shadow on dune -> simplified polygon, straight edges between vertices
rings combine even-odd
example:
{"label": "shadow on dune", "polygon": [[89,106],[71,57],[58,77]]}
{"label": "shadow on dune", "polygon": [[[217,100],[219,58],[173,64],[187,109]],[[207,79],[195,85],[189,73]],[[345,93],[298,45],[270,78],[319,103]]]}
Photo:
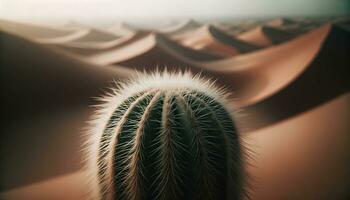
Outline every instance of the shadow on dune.
{"label": "shadow on dune", "polygon": [[120,37],[121,36],[119,36],[105,32],[92,28],[90,28],[90,32],[86,35],[82,37],[72,41],[73,42],[78,42],[76,43],[83,42],[106,42],[114,40]]}
{"label": "shadow on dune", "polygon": [[273,44],[278,44],[289,40],[295,37],[297,35],[290,32],[284,31],[284,30],[268,26],[263,26],[262,29],[263,33],[270,39]]}
{"label": "shadow on dune", "polygon": [[1,150],[0,155],[0,189],[4,190],[77,170],[81,167],[79,151],[81,147],[81,130],[84,126],[91,113],[89,106],[97,102],[91,98],[102,95],[102,89],[110,85],[112,79],[130,76],[130,71],[126,70],[95,66],[56,52],[51,49],[7,33],[0,32],[0,53],[1,108],[2,117],[0,143]]}
{"label": "shadow on dune", "polygon": [[42,25],[26,24],[19,22],[10,21],[4,20],[0,20],[0,30],[2,30],[18,35],[22,37],[29,38],[37,42],[45,44],[55,44],[62,43],[70,41],[75,40],[89,34],[89,30],[85,28],[80,28],[79,30],[75,29],[51,27],[44,26]]}
{"label": "shadow on dune", "polygon": [[153,33],[131,44],[118,49],[116,51],[108,52],[96,55],[89,58],[90,61],[94,63],[105,65],[117,64],[131,68],[142,70],[151,71],[157,68],[165,68],[166,66],[170,68],[182,67],[185,68],[190,66],[190,64],[183,60],[173,55],[174,51],[193,60],[199,60],[204,61],[217,60],[223,57],[205,52],[193,50],[189,48],[182,46],[160,34]]}
{"label": "shadow on dune", "polygon": [[177,42],[187,47],[197,50],[201,50],[209,52],[215,54],[221,55],[225,57],[231,57],[241,53],[246,53],[261,49],[261,47],[257,45],[251,44],[242,40],[238,39],[233,36],[229,35],[222,30],[212,25],[203,25],[203,26],[192,31],[173,37]]}
{"label": "shadow on dune", "polygon": [[208,28],[210,33],[216,38],[223,43],[237,49],[240,53],[247,53],[261,49],[262,47],[242,41],[238,39],[233,36],[231,36],[222,31],[219,30],[212,26],[211,26]]}
{"label": "shadow on dune", "polygon": [[93,44],[75,43],[65,43],[56,45],[56,46],[64,51],[67,51],[78,55],[85,56],[90,56],[100,54],[117,50],[122,47],[130,44],[146,36],[149,33],[147,33],[139,31],[136,33],[131,33],[121,36],[116,40],[108,43],[109,44],[103,45],[105,44],[99,44],[99,42],[96,42]]}
{"label": "shadow on dune", "polygon": [[194,30],[202,26],[199,22],[195,21],[190,19],[191,20],[186,20],[182,22],[176,24],[172,26],[159,29],[158,32],[164,34],[165,34],[168,36],[172,36],[185,33],[186,32]]}
{"label": "shadow on dune", "polygon": [[4,30],[6,30],[10,32],[16,32],[16,33],[25,37],[29,37],[35,39],[46,39],[65,36],[73,31],[71,30],[67,30],[55,28],[47,27],[31,24],[27,24],[19,22],[10,21],[4,20],[0,20],[0,27]]}
{"label": "shadow on dune", "polygon": [[350,87],[350,81],[349,76],[350,72],[349,67],[348,52],[350,52],[350,34],[337,26],[332,26],[330,32],[317,55],[304,72],[294,81],[282,90],[262,101],[250,106],[245,107],[244,109],[247,114],[247,120],[260,116],[261,118],[257,120],[258,122],[249,124],[249,128],[252,130],[261,128],[311,109],[336,97],[349,91]]}

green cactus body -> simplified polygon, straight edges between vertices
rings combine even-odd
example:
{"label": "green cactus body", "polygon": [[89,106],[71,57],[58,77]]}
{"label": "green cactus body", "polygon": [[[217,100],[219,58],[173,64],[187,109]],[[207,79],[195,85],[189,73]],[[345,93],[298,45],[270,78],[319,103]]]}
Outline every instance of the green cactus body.
{"label": "green cactus body", "polygon": [[95,198],[102,199],[232,199],[239,199],[242,194],[242,146],[233,121],[232,112],[226,102],[226,95],[222,90],[216,89],[210,81],[204,81],[187,73],[183,74],[173,74],[165,73],[138,78],[133,82],[123,85],[112,94],[107,97],[106,103],[101,109],[94,122],[90,144],[91,148],[88,154],[90,172],[94,182],[93,187]]}

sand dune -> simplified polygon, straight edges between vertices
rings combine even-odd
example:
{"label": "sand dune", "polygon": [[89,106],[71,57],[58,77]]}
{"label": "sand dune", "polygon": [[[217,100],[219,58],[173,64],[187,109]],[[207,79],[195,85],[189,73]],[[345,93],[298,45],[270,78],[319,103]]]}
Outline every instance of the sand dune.
{"label": "sand dune", "polygon": [[[311,108],[340,94],[348,89],[349,84],[345,77],[347,66],[345,55],[348,50],[349,33],[340,28],[329,25],[326,25],[288,42],[264,50],[219,61],[205,62],[194,61],[184,54],[180,54],[175,50],[170,51],[171,59],[175,57],[177,62],[184,66],[188,66],[195,72],[202,71],[203,74],[216,77],[221,84],[231,89],[235,94],[236,99],[235,102],[237,106],[245,108],[247,114],[253,117],[244,119],[250,123],[250,128],[254,129],[268,125],[284,119]],[[304,104],[295,106],[288,105],[296,101],[289,101],[288,97],[298,98]],[[318,84],[324,84],[322,88],[330,88],[324,91],[319,88],[315,88],[315,81],[323,81]],[[328,82],[327,73],[331,74],[336,78],[334,82]],[[251,121],[263,113],[266,114],[261,117],[262,121]],[[145,60],[150,57],[145,57],[138,60],[139,64],[135,62],[134,66],[141,64],[141,60]],[[319,91],[319,95],[312,97],[306,95]],[[278,106],[282,102],[286,104],[283,108]],[[315,80],[312,74],[317,74],[318,80]],[[337,47],[337,54],[332,50]],[[330,70],[329,65],[335,66]],[[300,50],[300,46],[305,47]],[[297,92],[301,90],[306,92]],[[273,113],[270,117],[269,113]]]}
{"label": "sand dune", "polygon": [[282,17],[280,18],[274,19],[265,23],[266,25],[276,27],[287,26],[297,24],[297,22],[291,19]]}
{"label": "sand dune", "polygon": [[276,44],[281,43],[290,39],[294,37],[292,33],[275,28],[271,26],[263,25],[264,26],[259,26],[253,29],[238,35],[237,36],[238,39],[260,46],[269,46],[273,44]]}
{"label": "sand dune", "polygon": [[212,26],[210,26],[209,30],[212,35],[218,40],[225,44],[230,46],[238,50],[239,53],[247,53],[261,49],[261,47],[242,41],[234,37],[227,34]]}
{"label": "sand dune", "polygon": [[[246,105],[253,104],[275,93],[279,90],[287,85],[301,74],[313,60],[320,48],[322,43],[327,36],[330,26],[324,26],[324,27],[306,34],[286,43],[248,54],[237,56],[233,58],[218,61],[197,63],[198,66],[202,66],[208,72],[216,74],[219,80],[225,82],[227,86],[231,88],[239,99],[237,103],[240,105]],[[306,48],[300,49],[300,45],[304,45]]]}
{"label": "sand dune", "polygon": [[157,66],[163,68],[166,66],[170,67],[181,66],[185,67],[189,65],[183,61],[176,58],[171,52],[175,51],[183,55],[194,60],[213,60],[218,59],[222,57],[206,53],[193,50],[182,46],[168,39],[164,36],[157,34],[153,33],[148,36],[143,38],[115,51],[108,52],[89,57],[89,61],[103,65],[118,64],[124,66],[129,66],[134,68],[150,70]]}
{"label": "sand dune", "polygon": [[[350,81],[348,77],[349,72],[347,55],[350,49],[350,34],[339,27],[334,26],[330,30],[321,47],[315,57],[311,60],[309,62],[303,72],[290,83],[274,94],[256,104],[246,107],[247,113],[254,113],[262,117],[255,123],[251,123],[251,128],[256,129],[268,125],[295,115],[317,106],[338,96],[350,90]],[[269,113],[268,116],[264,116],[264,113]]]}
{"label": "sand dune", "polygon": [[254,28],[262,24],[263,23],[258,20],[239,20],[237,21],[229,23],[231,22],[222,23],[224,22],[212,22],[212,24],[221,29],[225,31],[225,33],[236,36],[237,35],[241,33],[245,32]]}
{"label": "sand dune", "polygon": [[[350,196],[348,188],[350,184],[349,160],[350,154],[350,136],[349,132],[350,126],[348,122],[350,115],[350,92],[347,93],[317,107],[294,117],[271,126],[249,133],[246,139],[250,146],[250,150],[255,152],[254,157],[250,162],[253,166],[248,166],[254,188],[251,194],[251,199],[263,200],[278,199],[292,200],[297,199],[315,199],[324,200],[333,199],[346,200]],[[305,99],[299,101],[295,101],[295,105]],[[289,107],[283,107],[285,110]]]}
{"label": "sand dune", "polygon": [[110,30],[103,31],[96,28],[91,27],[76,23],[70,22],[78,27],[87,29],[88,33],[83,36],[67,42],[57,44],[56,46],[62,49],[75,54],[83,56],[87,56],[97,54],[116,49],[124,45],[126,45],[139,39],[145,36],[147,33],[140,31],[134,32],[136,31],[121,31],[117,33]]}
{"label": "sand dune", "polygon": [[94,28],[89,28],[89,33],[83,37],[77,39],[71,42],[75,42],[77,43],[82,42],[80,43],[87,42],[93,42],[91,43],[98,42],[107,42],[115,40],[118,36],[105,32],[99,30]]}
{"label": "sand dune", "polygon": [[0,144],[1,148],[0,177],[1,191],[77,170],[81,167],[79,150],[81,146],[81,131],[90,115],[92,108],[88,106],[97,103],[93,98],[99,96],[103,93],[103,89],[110,85],[113,79],[124,78],[131,75],[132,71],[121,68],[110,68],[88,64],[75,58],[53,51],[52,49],[5,32],[0,32],[1,45],[0,74],[2,98],[1,111],[2,115],[7,117],[2,120]]}
{"label": "sand dune", "polygon": [[[215,76],[219,82],[232,90],[238,98],[237,104],[241,106],[246,106],[254,104],[267,98],[285,87],[297,78],[313,62],[320,49],[324,48],[322,44],[326,38],[332,38],[339,33],[328,34],[332,26],[328,25],[299,37],[289,42],[266,49],[251,53],[237,56],[233,58],[216,61],[197,61],[201,59],[194,60],[194,55],[190,56],[181,49],[177,49],[178,46],[162,37],[158,37],[151,36],[137,43],[131,44],[128,48],[120,49],[112,54],[103,54],[95,57],[91,57],[91,61],[101,64],[118,64],[140,69],[152,70],[156,66],[161,69],[167,66],[177,65],[184,68],[190,67],[195,72],[203,71],[203,73],[209,76]],[[159,50],[152,49],[156,40],[158,40]],[[344,34],[343,31],[336,28],[341,35]],[[298,48],[303,45],[303,49]],[[149,47],[144,49],[139,47]],[[338,62],[343,62],[342,58]],[[201,54],[199,56],[206,57]],[[135,50],[132,53],[131,49]]]}
{"label": "sand dune", "polygon": [[87,26],[88,32],[88,33],[80,37],[73,40],[71,40],[67,42],[58,44],[59,45],[64,47],[80,49],[107,49],[122,43],[128,40],[133,36],[132,34],[126,35],[122,37],[117,35],[102,31],[94,28],[88,27]]}
{"label": "sand dune", "polygon": [[215,22],[215,26],[219,27],[227,33],[230,34],[237,35],[240,33],[248,31],[260,26],[266,26],[285,30],[294,29],[305,29],[304,24],[301,23],[302,21],[289,18],[281,17],[279,18],[272,19],[266,20],[257,20],[247,21],[237,20],[239,21],[229,23],[229,22],[224,23],[222,22]]}
{"label": "sand dune", "polygon": [[297,32],[288,31],[290,32],[283,30],[285,29],[276,28],[268,26],[264,26],[263,29],[264,34],[268,37],[273,44],[278,44],[289,40],[293,38],[297,35]]}
{"label": "sand dune", "polygon": [[[280,90],[299,76],[309,65],[317,54],[331,27],[328,25],[299,37],[286,43],[265,49],[231,58],[211,61],[196,61],[187,54],[168,45],[167,51],[171,60],[176,59],[180,66],[186,66],[196,72],[201,71],[206,75],[216,77],[218,81],[235,92],[238,98],[237,105],[244,106],[253,104],[264,99]],[[142,59],[146,60],[152,58],[154,63],[159,62],[158,57],[145,55],[144,57],[139,59],[139,63],[133,66],[142,65]],[[135,57],[132,54],[128,56],[123,55],[125,57],[129,57],[132,61]],[[114,56],[109,56],[112,60],[121,53]],[[148,39],[149,44],[153,44],[151,38]],[[306,48],[300,49],[300,45],[304,45]],[[159,65],[160,69],[165,66]],[[147,46],[142,43],[140,46]],[[99,58],[103,61],[103,56]],[[130,52],[128,49],[126,52]]]}
{"label": "sand dune", "polygon": [[202,26],[199,22],[192,20],[185,20],[181,22],[169,27],[163,28],[158,30],[158,32],[171,36],[173,36],[186,33],[187,32],[200,28]]}
{"label": "sand dune", "polygon": [[51,44],[61,43],[71,41],[84,36],[90,32],[86,29],[75,30],[67,29],[60,29],[56,27],[50,27],[24,23],[9,21],[4,20],[0,20],[0,28],[5,31],[13,33],[17,35],[21,35],[22,36],[40,43]]}
{"label": "sand dune", "polygon": [[[141,31],[135,31],[137,30],[130,29],[123,24],[125,23],[113,23],[113,24],[106,28],[105,31],[113,34],[122,35],[123,35],[131,34],[136,33]],[[143,32],[142,30],[141,32]]]}
{"label": "sand dune", "polygon": [[[230,88],[235,93],[236,101],[235,99],[236,106],[243,107],[246,114],[244,119],[245,123],[250,124],[248,128],[252,130],[267,126],[305,111],[333,98],[349,90],[350,84],[345,74],[349,74],[348,65],[346,55],[349,50],[349,33],[339,27],[327,25],[316,30],[299,37],[287,43],[254,53],[240,56],[224,61],[220,61],[208,63],[202,63],[206,73],[216,77],[224,85]],[[304,49],[299,49],[302,44]],[[337,77],[331,79],[328,77]]]}
{"label": "sand dune", "polygon": [[[127,32],[145,32],[147,33],[156,32],[156,28],[161,28],[163,26],[162,23],[154,23],[152,27],[144,26],[141,24],[136,24],[124,22],[119,22],[121,23],[117,23],[109,27],[108,30],[114,33],[117,33],[122,32],[120,33]],[[160,26],[162,26],[161,27],[157,27]]]}
{"label": "sand dune", "polygon": [[287,37],[289,34],[292,38],[293,36],[294,35],[298,35],[311,30],[318,27],[319,26],[324,25],[322,24],[314,25],[313,23],[307,24],[302,20],[291,19],[287,18],[278,18],[265,23],[268,27],[272,27],[275,28],[278,32],[278,30],[282,30],[283,32],[281,33],[287,33]]}
{"label": "sand dune", "polygon": [[62,25],[61,25],[63,28],[76,29],[86,28],[87,27],[82,24],[74,20],[70,20],[66,22]]}
{"label": "sand dune", "polygon": [[188,32],[185,34],[179,35],[173,39],[177,40],[182,45],[190,47],[194,49],[203,50],[213,53],[222,55],[223,56],[228,57],[236,55],[240,53],[245,53],[257,50],[261,48],[261,47],[242,41],[231,36],[218,29],[211,25],[203,26],[195,31]]}
{"label": "sand dune", "polygon": [[57,45],[58,48],[81,56],[87,56],[96,55],[104,53],[111,52],[117,50],[122,47],[130,44],[146,36],[148,34],[143,32],[138,32],[134,33],[133,32],[126,34],[117,39],[113,41],[107,42],[81,43],[77,43],[63,44]]}
{"label": "sand dune", "polygon": [[272,45],[272,41],[270,40],[268,36],[266,36],[263,30],[263,26],[259,26],[255,28],[246,32],[244,32],[238,35],[237,36],[238,39],[260,46],[268,46]]}
{"label": "sand dune", "polygon": [[[128,40],[134,36],[135,35],[131,34],[123,36],[113,36],[108,33],[92,29],[90,29],[88,33],[88,34],[74,40],[65,43],[61,43],[58,45],[69,48],[82,49],[91,49],[98,50],[111,48],[120,44]],[[110,38],[105,37],[104,35],[110,35]]]}

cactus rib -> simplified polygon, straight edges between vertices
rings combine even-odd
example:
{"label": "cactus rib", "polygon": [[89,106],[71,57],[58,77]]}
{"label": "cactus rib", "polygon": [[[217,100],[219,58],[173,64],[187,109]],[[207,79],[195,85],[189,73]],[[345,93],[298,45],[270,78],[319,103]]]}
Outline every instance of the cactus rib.
{"label": "cactus rib", "polygon": [[150,75],[141,75],[127,83],[121,85],[110,94],[104,97],[105,102],[97,112],[91,124],[87,146],[87,169],[90,175],[91,197],[97,199],[130,199],[134,200],[149,199],[239,199],[242,195],[243,180],[242,163],[242,143],[235,126],[233,111],[227,99],[227,93],[222,89],[217,89],[212,81],[203,79],[198,76],[193,76],[189,73],[157,73]]}

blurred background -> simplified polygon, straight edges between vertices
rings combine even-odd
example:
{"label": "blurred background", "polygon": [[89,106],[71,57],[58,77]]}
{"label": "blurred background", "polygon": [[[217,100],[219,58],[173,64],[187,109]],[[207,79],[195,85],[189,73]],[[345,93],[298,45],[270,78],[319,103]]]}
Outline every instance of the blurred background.
{"label": "blurred background", "polygon": [[298,0],[291,1],[285,0],[250,0],[246,1],[236,0],[220,0],[216,1],[210,0],[194,0],[190,1],[182,0],[175,1],[167,0],[144,0],[140,1],[134,0],[125,1],[119,0],[78,0],[74,1],[64,0],[1,0],[0,9],[1,16],[19,19],[38,19],[42,20],[63,19],[76,19],[81,20],[90,19],[107,18],[127,20],[144,20],[144,18],[166,18],[165,20],[177,18],[178,19],[192,18],[199,19],[237,18],[256,17],[304,16],[332,16],[347,15],[349,11],[349,1],[345,0],[310,0],[306,1]]}
{"label": "blurred background", "polygon": [[0,0],[0,74],[1,100],[0,159],[0,199],[86,199],[87,189],[82,160],[84,156],[81,149],[85,140],[83,131],[94,110],[92,106],[99,103],[95,98],[102,96],[115,81],[127,80],[137,72],[151,72],[166,69],[181,71],[188,70],[216,80],[217,85],[224,87],[231,92],[232,105],[241,112],[236,122],[240,134],[245,141],[252,157],[247,158],[249,165],[245,166],[250,175],[248,189],[252,199],[319,199],[350,199],[350,81],[349,77],[350,27],[350,1],[344,0],[245,0],[176,0],[130,0],[126,1],[112,0]]}

